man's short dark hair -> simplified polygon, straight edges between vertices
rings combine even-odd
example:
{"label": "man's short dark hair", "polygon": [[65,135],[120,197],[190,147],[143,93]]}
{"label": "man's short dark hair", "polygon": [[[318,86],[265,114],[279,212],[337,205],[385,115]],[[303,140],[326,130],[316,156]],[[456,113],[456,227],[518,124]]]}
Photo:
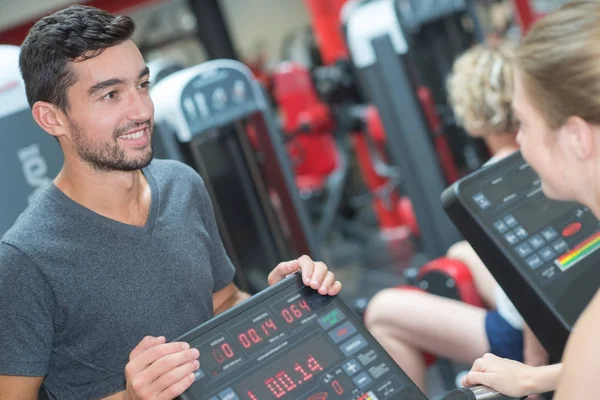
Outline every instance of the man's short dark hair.
{"label": "man's short dark hair", "polygon": [[69,67],[68,62],[82,61],[98,56],[107,48],[117,45],[131,38],[135,28],[135,24],[131,18],[126,16],[115,16],[105,11],[90,6],[74,5],[45,17],[41,19],[32,27],[22,45],[20,57],[20,68],[25,84],[27,98],[30,106],[39,101],[50,102],[66,112],[69,108],[67,96],[67,91],[77,80],[76,73]]}

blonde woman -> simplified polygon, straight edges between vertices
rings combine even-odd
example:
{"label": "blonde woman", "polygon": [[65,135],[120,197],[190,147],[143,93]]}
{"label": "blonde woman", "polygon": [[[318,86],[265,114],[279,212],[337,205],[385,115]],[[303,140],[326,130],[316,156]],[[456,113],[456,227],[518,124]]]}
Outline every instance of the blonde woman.
{"label": "blonde woman", "polygon": [[[469,364],[488,352],[504,357],[533,364],[543,363],[546,354],[528,329],[524,329],[524,324],[521,317],[468,243],[460,242],[451,247],[448,252],[449,257],[463,261],[471,270],[477,290],[488,308],[484,309],[427,293],[393,289],[383,290],[372,299],[366,311],[365,323],[369,330],[418,386],[425,392],[426,365],[423,356],[425,352]],[[511,108],[513,93],[513,54],[509,45],[476,46],[457,59],[448,82],[448,89],[455,114],[470,135],[483,139],[493,155],[491,162],[511,154],[517,149],[516,136],[518,127]]]}

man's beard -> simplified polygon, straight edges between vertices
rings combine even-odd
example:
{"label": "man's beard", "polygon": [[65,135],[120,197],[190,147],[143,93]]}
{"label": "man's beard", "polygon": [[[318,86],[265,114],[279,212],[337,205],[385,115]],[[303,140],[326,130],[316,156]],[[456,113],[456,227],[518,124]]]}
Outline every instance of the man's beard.
{"label": "man's beard", "polygon": [[[113,135],[114,142],[110,143],[95,143],[86,138],[81,128],[74,122],[70,120],[73,139],[77,153],[81,159],[97,171],[107,172],[114,171],[133,171],[141,169],[149,165],[152,160],[153,156],[152,136],[153,132],[153,122],[149,120],[143,123],[135,123],[122,128],[118,128]],[[147,125],[150,142],[150,148],[139,156],[134,158],[127,158],[125,151],[118,145],[117,138],[121,135],[142,125]]]}

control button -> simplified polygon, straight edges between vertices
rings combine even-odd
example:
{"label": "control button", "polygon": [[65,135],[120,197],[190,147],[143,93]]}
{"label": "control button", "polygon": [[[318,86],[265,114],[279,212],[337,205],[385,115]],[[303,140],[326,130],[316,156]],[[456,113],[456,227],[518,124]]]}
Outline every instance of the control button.
{"label": "control button", "polygon": [[363,336],[358,335],[341,345],[341,349],[347,358],[368,345]]}
{"label": "control button", "polygon": [[346,322],[328,333],[332,340],[337,344],[346,339],[355,333],[356,333],[356,329],[350,322]]}
{"label": "control button", "polygon": [[353,380],[356,385],[359,389],[363,389],[364,388],[372,382],[372,380],[366,372],[363,372],[354,378]]}
{"label": "control button", "polygon": [[528,233],[525,230],[525,229],[519,226],[514,229],[514,233],[521,239],[524,239],[528,237]]}
{"label": "control button", "polygon": [[504,233],[508,230],[508,226],[506,225],[504,221],[500,220],[496,222],[495,221],[494,226],[499,233]]}
{"label": "control button", "polygon": [[556,254],[552,248],[548,246],[546,247],[545,247],[539,251],[540,256],[546,261],[547,261],[551,260],[555,258]]}
{"label": "control button", "polygon": [[218,109],[222,109],[225,105],[227,101],[227,96],[225,90],[222,88],[218,88],[213,92],[212,99],[212,103],[214,108]]}
{"label": "control button", "polygon": [[533,249],[537,250],[545,245],[545,242],[540,235],[536,235],[529,239],[529,243],[533,248]]}
{"label": "control button", "polygon": [[515,248],[517,252],[520,256],[524,258],[531,254],[533,251],[533,250],[527,243],[523,243],[521,244]]}
{"label": "control button", "polygon": [[518,225],[518,223],[516,219],[511,215],[507,215],[509,216],[504,217],[504,220],[507,225],[512,228],[513,228]]}
{"label": "control button", "polygon": [[490,208],[491,204],[488,199],[487,199],[483,193],[478,193],[473,196],[473,200],[478,204],[481,209],[485,209]]}
{"label": "control button", "polygon": [[541,232],[541,234],[544,238],[547,241],[551,241],[557,237],[558,235],[555,229],[553,228],[547,228]]}
{"label": "control button", "polygon": [[228,388],[223,391],[219,393],[219,398],[222,400],[240,400],[240,399],[235,392],[230,388]]}
{"label": "control button", "polygon": [[354,375],[355,373],[361,369],[361,367],[359,363],[353,359],[344,364],[343,367],[344,371],[350,376]]}
{"label": "control button", "polygon": [[508,243],[512,245],[514,245],[518,243],[519,241],[518,237],[512,232],[510,232],[504,235],[504,236]]}
{"label": "control button", "polygon": [[526,259],[527,264],[528,264],[531,269],[535,270],[543,265],[543,262],[541,258],[537,255],[533,255],[533,256]]}
{"label": "control button", "polygon": [[560,239],[553,243],[552,242],[552,246],[557,253],[562,253],[568,250],[568,244],[562,239]]}
{"label": "control button", "polygon": [[194,382],[195,382],[201,379],[205,376],[204,372],[200,369],[199,369],[193,373],[195,377]]}
{"label": "control button", "polygon": [[555,266],[551,266],[548,268],[544,269],[540,271],[539,275],[547,281],[550,280],[556,276],[557,276],[558,272],[557,268]]}
{"label": "control button", "polygon": [[189,117],[194,118],[197,116],[197,110],[193,101],[190,97],[186,97],[183,101],[183,103],[186,113]]}
{"label": "control button", "polygon": [[324,330],[328,330],[335,325],[346,318],[342,311],[337,308],[317,320]]}
{"label": "control button", "polygon": [[234,102],[239,103],[240,103],[246,99],[246,88],[243,81],[242,80],[238,80],[234,83],[233,90],[233,98]]}
{"label": "control button", "polygon": [[567,237],[575,235],[576,233],[580,231],[582,225],[579,222],[575,222],[570,224],[563,229],[562,234],[563,237]]}

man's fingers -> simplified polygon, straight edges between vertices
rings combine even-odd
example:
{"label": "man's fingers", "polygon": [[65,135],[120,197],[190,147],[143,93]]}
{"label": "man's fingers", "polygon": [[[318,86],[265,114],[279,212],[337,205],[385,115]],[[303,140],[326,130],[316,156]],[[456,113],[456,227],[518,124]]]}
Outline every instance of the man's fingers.
{"label": "man's fingers", "polygon": [[312,259],[306,255],[302,255],[298,260],[300,267],[302,271],[302,275],[303,281],[305,285],[310,286],[311,284],[311,279],[313,275],[314,267],[314,263]]}
{"label": "man's fingers", "polygon": [[[191,349],[174,353],[168,354],[158,359],[149,366],[141,375],[143,377],[144,381],[150,384],[164,375],[184,364],[199,359],[199,353],[198,349],[193,348]],[[156,390],[157,393],[160,390]]]}
{"label": "man's fingers", "polygon": [[318,290],[318,292],[322,295],[327,295],[330,288],[335,282],[335,278],[334,274],[330,271],[328,271],[321,285]]}
{"label": "man's fingers", "polygon": [[322,284],[324,279],[326,276],[328,271],[327,267],[324,263],[320,262],[314,262],[314,268],[312,276],[310,283],[311,288],[316,290],[320,288]]}
{"label": "man's fingers", "polygon": [[156,398],[158,400],[171,400],[179,396],[189,388],[194,382],[195,377],[193,373],[185,375],[182,379],[170,386],[160,393],[158,395]]}
{"label": "man's fingers", "polygon": [[338,294],[341,291],[342,287],[342,283],[339,281],[335,281],[334,283],[329,289],[327,294],[330,296],[334,296]]}
{"label": "man's fingers", "polygon": [[160,337],[146,336],[138,344],[130,353],[129,360],[131,360],[141,354],[148,349],[152,347],[156,346],[165,342],[165,337],[161,336]]}
{"label": "man's fingers", "polygon": [[173,342],[169,343],[161,344],[148,349],[133,359],[130,363],[135,370],[141,371],[147,368],[157,360],[168,355],[185,351],[189,349],[189,344],[184,342]]}
{"label": "man's fingers", "polygon": [[154,393],[160,393],[166,390],[170,387],[176,384],[181,380],[191,373],[193,374],[199,367],[199,360],[192,360],[184,363],[175,368],[174,368],[158,377],[151,385],[152,389],[150,390]]}
{"label": "man's fingers", "polygon": [[269,285],[272,285],[282,280],[282,279],[298,270],[300,267],[298,260],[290,260],[292,261],[283,262],[279,263],[275,269],[270,273],[267,279]]}

